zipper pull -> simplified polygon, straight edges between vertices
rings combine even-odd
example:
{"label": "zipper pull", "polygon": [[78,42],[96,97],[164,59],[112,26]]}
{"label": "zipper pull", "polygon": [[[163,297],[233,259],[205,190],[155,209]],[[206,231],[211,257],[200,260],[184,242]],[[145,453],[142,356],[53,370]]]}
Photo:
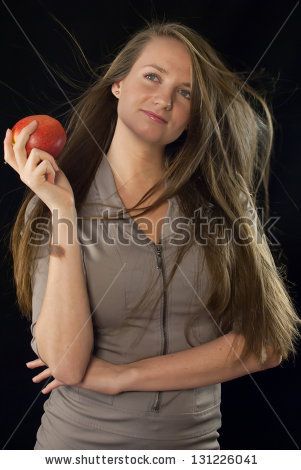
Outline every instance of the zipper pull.
{"label": "zipper pull", "polygon": [[157,268],[160,269],[162,268],[162,260],[161,251],[161,247],[156,247],[157,261]]}

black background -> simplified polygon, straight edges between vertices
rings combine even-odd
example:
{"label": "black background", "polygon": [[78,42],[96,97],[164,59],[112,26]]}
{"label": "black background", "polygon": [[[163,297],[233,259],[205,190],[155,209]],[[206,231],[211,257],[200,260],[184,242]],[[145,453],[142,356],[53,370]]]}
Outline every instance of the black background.
{"label": "black background", "polygon": [[[280,217],[274,231],[280,244],[277,258],[287,265],[288,287],[299,311],[300,307],[299,279],[301,227],[300,220],[300,38],[300,7],[296,1],[243,1],[239,0],[213,1],[122,1],[106,2],[81,0],[73,1],[34,1],[9,1],[0,3],[1,60],[0,94],[2,111],[0,117],[1,135],[18,120],[30,114],[49,114],[63,121],[63,114],[68,108],[68,101],[76,97],[76,89],[61,79],[63,74],[79,85],[87,85],[90,78],[87,64],[80,61],[80,54],[60,23],[65,26],[80,44],[91,66],[95,67],[112,60],[114,54],[133,32],[144,25],[144,20],[154,18],[181,21],[205,36],[234,70],[252,72],[250,84],[258,72],[257,86],[265,89],[276,123],[270,186],[271,215]],[[43,410],[44,395],[38,395],[43,384],[32,384],[31,377],[42,370],[29,371],[24,363],[36,357],[30,347],[30,323],[21,316],[17,307],[10,256],[8,252],[8,235],[23,195],[24,185],[12,168],[0,163],[1,193],[0,199],[1,219],[1,372],[1,449],[32,449]],[[297,355],[296,361],[271,369],[222,384],[222,424],[220,440],[221,449],[295,449],[300,447],[301,396],[300,359]]]}

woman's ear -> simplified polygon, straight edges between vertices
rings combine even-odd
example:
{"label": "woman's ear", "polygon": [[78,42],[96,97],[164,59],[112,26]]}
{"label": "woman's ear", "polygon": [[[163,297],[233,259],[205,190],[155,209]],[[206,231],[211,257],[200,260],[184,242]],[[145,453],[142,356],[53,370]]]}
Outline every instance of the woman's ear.
{"label": "woman's ear", "polygon": [[120,90],[120,82],[115,82],[113,85],[112,83],[111,90],[114,96],[117,96],[115,97],[119,98]]}

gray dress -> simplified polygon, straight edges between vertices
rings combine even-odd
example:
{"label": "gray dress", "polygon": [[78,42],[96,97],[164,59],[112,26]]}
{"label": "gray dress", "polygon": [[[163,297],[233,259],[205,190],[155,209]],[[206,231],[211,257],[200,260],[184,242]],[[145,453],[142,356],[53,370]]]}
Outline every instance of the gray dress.
{"label": "gray dress", "polygon": [[[171,221],[181,215],[177,197],[170,198],[166,222],[162,228],[161,246],[153,243],[130,216],[112,222],[95,220],[92,224],[86,219],[78,223],[78,231],[94,330],[94,355],[115,364],[123,364],[137,361],[150,357],[182,351],[217,338],[221,334],[209,311],[205,308],[204,301],[209,292],[211,281],[201,246],[195,243],[182,259],[173,279],[167,289],[163,289],[163,283],[167,278],[173,265],[177,247]],[[34,449],[219,449],[218,430],[221,426],[220,400],[221,396],[221,384],[214,384],[205,387],[183,390],[157,391],[132,391],[109,395],[79,388],[75,386],[62,386],[52,391],[44,405],[44,409]],[[124,207],[117,191],[113,173],[105,156],[101,161],[84,203],[77,216],[117,214],[110,206]],[[31,332],[39,315],[46,286],[49,256],[47,247],[43,247],[37,260],[36,269],[32,271],[33,302]],[[191,338],[192,346],[188,343],[184,333],[186,321],[194,314],[198,314]],[[130,311],[149,287],[150,291],[146,303],[134,314]],[[34,335],[30,344],[38,356]],[[28,205],[27,215],[37,198],[36,195]],[[196,282],[196,272],[200,272],[200,282]]]}

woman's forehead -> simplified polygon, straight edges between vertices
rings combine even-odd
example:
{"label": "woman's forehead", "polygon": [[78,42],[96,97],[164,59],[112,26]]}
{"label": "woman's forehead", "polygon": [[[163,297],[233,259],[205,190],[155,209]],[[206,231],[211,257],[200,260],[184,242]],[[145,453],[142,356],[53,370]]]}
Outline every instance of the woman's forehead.
{"label": "woman's forehead", "polygon": [[158,70],[162,73],[167,74],[171,72],[181,72],[184,81],[191,81],[191,75],[192,67],[190,55],[185,46],[179,41],[172,38],[156,38],[147,44],[134,64],[135,69],[155,65]]}
{"label": "woman's forehead", "polygon": [[190,61],[190,55],[185,45],[178,40],[174,38],[153,38],[145,45],[138,59],[139,60],[146,58],[150,58],[155,59],[159,56],[167,60],[171,60],[175,55],[179,56],[183,59]]}

